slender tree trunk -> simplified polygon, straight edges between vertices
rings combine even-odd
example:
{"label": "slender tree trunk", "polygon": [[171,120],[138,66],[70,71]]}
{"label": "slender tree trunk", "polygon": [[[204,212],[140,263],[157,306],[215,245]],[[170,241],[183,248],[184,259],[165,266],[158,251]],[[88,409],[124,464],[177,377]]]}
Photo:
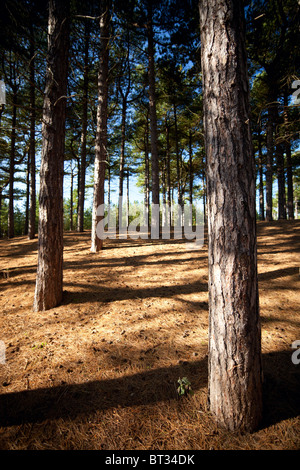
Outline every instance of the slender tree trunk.
{"label": "slender tree trunk", "polygon": [[95,148],[94,184],[93,211],[92,219],[91,248],[91,252],[95,253],[101,250],[103,245],[103,240],[97,237],[97,225],[104,217],[98,214],[98,207],[104,204],[104,196],[105,174],[107,162],[107,134],[108,90],[108,75],[109,53],[109,0],[101,0],[100,35],[101,37],[100,56],[98,78],[98,95],[97,118],[97,124]]}
{"label": "slender tree trunk", "polygon": [[126,129],[126,124],[127,102],[127,95],[123,95],[122,102],[122,112],[121,135],[121,149],[120,153],[119,174],[119,209],[118,213],[119,217],[119,226],[121,229],[123,217],[123,195],[124,177],[125,155],[125,151]]}
{"label": "slender tree trunk", "polygon": [[278,219],[286,219],[286,206],[285,183],[285,179],[284,156],[284,148],[281,135],[280,134],[279,127],[281,123],[281,118],[279,114],[279,108],[278,102],[274,108],[274,114],[275,134],[274,139],[276,143],[275,154],[277,175],[278,195]]}
{"label": "slender tree trunk", "polygon": [[73,187],[74,177],[72,161],[71,160],[71,164],[70,183],[70,231],[73,231],[73,213],[74,211],[73,206],[74,208],[73,199]]}
{"label": "slender tree trunk", "polygon": [[14,189],[15,167],[15,153],[16,133],[17,111],[17,93],[16,89],[13,93],[13,99],[12,122],[11,140],[10,153],[10,158],[9,181],[9,198],[8,221],[8,238],[13,238],[15,234],[14,225]]}
{"label": "slender tree trunk", "polygon": [[29,208],[30,188],[30,157],[28,152],[28,157],[26,175],[26,193],[25,210],[25,214],[24,231],[24,235],[28,235],[29,217]]}
{"label": "slender tree trunk", "polygon": [[86,155],[87,123],[88,101],[88,83],[89,61],[89,53],[90,33],[90,29],[88,19],[85,24],[85,35],[84,58],[84,68],[83,87],[82,118],[81,143],[80,168],[79,174],[78,197],[77,229],[78,232],[84,232],[84,209],[85,191],[86,169]]}
{"label": "slender tree trunk", "polygon": [[267,151],[266,174],[266,221],[271,222],[273,219],[272,211],[273,209],[273,171],[274,149],[274,104],[270,102],[268,110],[267,127],[266,133],[267,135]]}
{"label": "slender tree trunk", "polygon": [[166,116],[166,172],[167,192],[168,216],[168,223],[171,227],[172,218],[171,213],[171,184],[170,163],[170,127]]}
{"label": "slender tree trunk", "polygon": [[34,59],[35,51],[35,45],[33,31],[31,33],[31,40],[30,53],[31,57],[30,68],[30,139],[29,154],[30,166],[29,170],[30,176],[30,195],[29,212],[29,216],[28,239],[35,239],[36,226],[35,228],[36,220],[36,168],[35,145],[35,131],[36,121],[35,98],[35,57]]}
{"label": "slender tree trunk", "polygon": [[264,194],[263,173],[263,158],[262,151],[261,134],[261,130],[259,129],[258,141],[259,151],[258,163],[259,165],[259,216],[261,221],[265,220],[264,211]]}
{"label": "slender tree trunk", "polygon": [[218,423],[230,430],[254,431],[262,418],[262,382],[260,325],[258,300],[256,245],[255,188],[255,169],[249,120],[249,91],[245,43],[243,2],[231,0],[201,0],[199,4],[200,10],[202,58],[201,56],[204,85],[204,109],[205,143],[207,159],[208,220],[209,248],[209,406]]}
{"label": "slender tree trunk", "polygon": [[294,219],[294,206],[293,183],[293,173],[292,169],[291,148],[290,137],[288,131],[288,124],[289,120],[288,111],[288,94],[285,90],[284,97],[284,120],[286,128],[285,132],[286,132],[285,148],[286,154],[286,164],[287,186],[287,211],[289,219]]}
{"label": "slender tree trunk", "polygon": [[[150,122],[151,150],[152,178],[152,204],[159,204],[159,170],[158,147],[157,121],[156,106],[155,76],[154,49],[153,31],[152,12],[152,7],[151,0],[148,0],[148,22],[147,26],[148,40],[148,62],[149,66],[148,70],[149,82],[149,100]],[[152,223],[158,222],[157,220],[153,220]]]}
{"label": "slender tree trunk", "polygon": [[42,151],[40,175],[39,214],[38,247],[38,262],[35,295],[33,307],[35,311],[48,310],[58,305],[62,301],[63,287],[63,180],[65,133],[66,103],[68,58],[69,28],[69,3],[58,0],[49,0],[48,42],[46,84],[43,111],[42,140]]}
{"label": "slender tree trunk", "polygon": [[192,152],[192,133],[190,130],[189,135],[189,202],[192,206],[193,202],[193,171]]}
{"label": "slender tree trunk", "polygon": [[149,169],[149,123],[148,114],[147,112],[146,121],[146,127],[144,139],[145,157],[145,164],[144,185],[145,185],[144,200],[145,207],[144,222],[144,223],[147,228],[149,224],[149,201],[150,197],[149,182],[150,178]]}
{"label": "slender tree trunk", "polygon": [[278,219],[286,219],[286,207],[285,186],[285,182],[284,161],[284,157],[283,153],[284,151],[282,142],[276,145],[276,156],[277,170],[278,192]]}

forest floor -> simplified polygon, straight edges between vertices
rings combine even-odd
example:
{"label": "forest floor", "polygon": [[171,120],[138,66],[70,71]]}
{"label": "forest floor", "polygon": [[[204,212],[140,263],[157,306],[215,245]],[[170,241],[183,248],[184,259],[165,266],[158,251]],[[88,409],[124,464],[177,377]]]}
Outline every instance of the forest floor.
{"label": "forest floor", "polygon": [[[260,428],[252,434],[231,433],[217,427],[207,408],[208,294],[207,242],[202,249],[194,250],[182,240],[107,240],[100,254],[90,254],[90,233],[65,233],[64,272],[64,299],[62,305],[46,312],[32,312],[36,273],[37,243],[21,236],[11,240],[0,240],[0,344],[5,357],[0,365],[0,450],[207,450],[231,449],[236,450],[294,450],[300,448],[300,366],[292,362],[292,342],[300,340],[299,277],[300,221],[258,223],[258,260],[264,382],[264,417]],[[194,394],[182,398],[177,394],[178,378],[188,377]]]}

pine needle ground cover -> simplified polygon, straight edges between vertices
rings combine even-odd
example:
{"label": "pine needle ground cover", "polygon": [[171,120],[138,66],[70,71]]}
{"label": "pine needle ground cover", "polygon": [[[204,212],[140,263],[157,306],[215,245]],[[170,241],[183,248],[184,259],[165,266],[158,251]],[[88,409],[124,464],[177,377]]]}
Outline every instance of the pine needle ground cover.
{"label": "pine needle ground cover", "polygon": [[[294,450],[300,448],[300,365],[292,361],[293,350],[291,344],[300,339],[299,287],[300,220],[258,224],[258,261],[264,383],[264,420],[259,429],[251,435],[232,434],[217,427],[207,407],[208,296],[207,243],[200,249],[194,250],[182,240],[106,240],[102,253],[90,254],[90,233],[65,233],[64,266],[64,299],[61,306],[42,313],[32,311],[35,283],[37,255],[37,241],[30,241],[23,237],[0,241],[0,340],[5,357],[0,365],[0,449],[15,450],[207,450],[231,449],[238,450]],[[188,380],[188,393],[179,393],[180,385],[185,384]]]}

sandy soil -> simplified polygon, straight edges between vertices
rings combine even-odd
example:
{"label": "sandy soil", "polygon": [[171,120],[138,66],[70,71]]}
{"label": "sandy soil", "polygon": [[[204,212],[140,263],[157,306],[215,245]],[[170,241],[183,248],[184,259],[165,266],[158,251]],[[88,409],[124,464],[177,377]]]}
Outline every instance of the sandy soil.
{"label": "sandy soil", "polygon": [[[0,365],[0,449],[156,449],[300,449],[300,406],[299,402],[300,366],[292,362],[292,342],[300,340],[299,277],[300,220],[258,224],[260,305],[262,321],[262,345],[264,372],[264,419],[260,429],[249,436],[229,433],[217,427],[206,406],[207,386],[208,313],[207,270],[207,244],[201,250],[192,250],[184,241],[108,240],[102,253],[94,255],[90,253],[90,233],[65,233],[64,303],[48,312],[32,312],[37,258],[37,242],[18,237],[12,240],[0,240],[0,344],[5,354],[5,363]],[[177,394],[178,378],[189,377],[194,395],[181,398]]]}

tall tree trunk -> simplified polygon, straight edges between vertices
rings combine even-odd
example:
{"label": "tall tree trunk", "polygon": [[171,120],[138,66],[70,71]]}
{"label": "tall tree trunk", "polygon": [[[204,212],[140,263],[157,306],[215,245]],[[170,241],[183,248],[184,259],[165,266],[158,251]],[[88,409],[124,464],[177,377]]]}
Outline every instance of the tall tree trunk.
{"label": "tall tree trunk", "polygon": [[29,170],[30,176],[30,193],[29,212],[29,216],[28,239],[35,239],[36,226],[35,228],[36,220],[36,168],[35,145],[35,129],[36,121],[35,98],[35,47],[34,34],[32,29],[31,34],[31,38],[30,53],[31,57],[30,66],[30,137],[29,154],[30,166]]}
{"label": "tall tree trunk", "polygon": [[273,207],[273,171],[274,149],[274,103],[270,102],[268,109],[267,125],[266,134],[267,153],[266,172],[266,221],[271,222],[273,219],[273,213],[272,215]]}
{"label": "tall tree trunk", "polygon": [[149,224],[149,199],[150,195],[149,184],[150,177],[149,172],[149,123],[148,114],[147,112],[146,121],[146,126],[144,138],[145,160],[144,187],[145,185],[144,196],[144,203],[145,207],[144,220],[144,224],[147,228]]}
{"label": "tall tree trunk", "polygon": [[193,171],[192,152],[192,133],[190,129],[189,136],[189,202],[192,206],[193,202]]}
{"label": "tall tree trunk", "polygon": [[127,94],[122,96],[122,111],[121,134],[121,149],[120,153],[119,172],[119,205],[118,209],[119,209],[118,213],[119,217],[119,228],[123,227],[122,226],[123,214],[123,192],[124,180],[125,152],[126,130],[126,124],[127,102]]}
{"label": "tall tree trunk", "polygon": [[201,58],[204,84],[204,109],[205,143],[207,159],[208,220],[209,248],[209,394],[208,398],[210,409],[219,424],[231,430],[253,431],[259,424],[262,414],[262,392],[261,349],[257,278],[255,201],[255,169],[249,120],[249,90],[246,59],[243,3],[232,0],[200,0],[199,5],[200,13],[202,54]]}
{"label": "tall tree trunk", "polygon": [[278,192],[278,219],[286,219],[286,206],[285,187],[285,183],[284,160],[284,156],[283,151],[284,153],[283,144],[279,142],[276,147],[276,158],[277,170]]}
{"label": "tall tree trunk", "polygon": [[177,120],[177,109],[175,104],[173,105],[174,115],[175,136],[176,161],[177,171],[177,178],[178,178],[177,182],[178,202],[178,203],[181,208],[183,204],[182,195],[182,164],[181,155],[179,151],[178,133]]}
{"label": "tall tree trunk", "polygon": [[43,111],[42,140],[42,151],[40,175],[39,214],[38,247],[38,262],[35,295],[33,307],[35,311],[47,310],[61,303],[63,291],[63,180],[65,133],[66,103],[69,35],[69,3],[58,0],[49,0],[48,41],[46,84]]}
{"label": "tall tree trunk", "polygon": [[[152,5],[151,0],[148,0],[148,21],[147,25],[148,41],[148,66],[149,88],[149,102],[150,124],[151,150],[152,178],[152,204],[159,204],[159,170],[158,147],[157,121],[156,106],[155,73],[154,50],[153,28],[152,9]],[[152,223],[156,224],[160,221],[153,220]]]}
{"label": "tall tree trunk", "polygon": [[279,114],[279,107],[277,103],[274,109],[275,127],[275,140],[276,144],[275,153],[277,172],[278,197],[278,219],[286,219],[286,206],[285,183],[285,179],[284,156],[284,148],[280,131],[281,118]]}
{"label": "tall tree trunk", "polygon": [[85,23],[84,50],[84,65],[83,88],[82,115],[81,122],[82,122],[81,139],[81,146],[80,151],[81,151],[79,168],[80,168],[79,174],[78,195],[77,232],[83,232],[84,228],[84,209],[85,191],[86,169],[86,157],[87,151],[86,147],[87,131],[87,123],[88,101],[88,83],[89,61],[89,53],[90,33],[90,29],[89,22],[88,19]]}
{"label": "tall tree trunk", "polygon": [[73,215],[74,211],[73,196],[73,184],[74,180],[73,165],[71,160],[71,164],[70,181],[70,231],[73,231]]}
{"label": "tall tree trunk", "polygon": [[264,194],[263,173],[263,159],[262,150],[261,133],[261,129],[259,128],[258,140],[259,154],[258,160],[259,172],[259,217],[262,222],[265,218],[264,213]]}
{"label": "tall tree trunk", "polygon": [[286,162],[287,188],[287,211],[289,219],[294,219],[294,205],[293,184],[293,175],[291,155],[291,147],[290,138],[288,130],[288,124],[289,120],[288,111],[288,93],[285,89],[284,96],[284,121],[286,129],[285,130],[285,140]]}
{"label": "tall tree trunk", "polygon": [[98,214],[98,207],[104,204],[104,196],[105,174],[107,162],[107,129],[108,85],[109,44],[109,0],[100,0],[100,36],[101,38],[98,79],[98,94],[97,117],[97,124],[95,148],[94,183],[93,210],[92,219],[91,248],[91,252],[95,253],[101,250],[103,245],[103,240],[97,236],[97,225],[104,217]]}
{"label": "tall tree trunk", "polygon": [[26,173],[26,193],[25,210],[25,214],[24,231],[24,235],[28,235],[29,219],[29,208],[30,188],[30,157],[28,152],[28,157]]}
{"label": "tall tree trunk", "polygon": [[172,220],[171,209],[172,209],[171,204],[171,176],[170,171],[171,173],[170,164],[170,125],[169,125],[167,117],[166,118],[166,122],[165,126],[166,130],[166,168],[167,196],[167,200],[168,210],[167,214],[168,218],[168,223],[171,227]]}
{"label": "tall tree trunk", "polygon": [[15,234],[14,225],[14,189],[15,167],[15,153],[16,133],[17,111],[17,91],[13,89],[13,99],[12,122],[11,140],[10,153],[10,158],[9,181],[9,198],[8,221],[8,238],[13,238]]}

